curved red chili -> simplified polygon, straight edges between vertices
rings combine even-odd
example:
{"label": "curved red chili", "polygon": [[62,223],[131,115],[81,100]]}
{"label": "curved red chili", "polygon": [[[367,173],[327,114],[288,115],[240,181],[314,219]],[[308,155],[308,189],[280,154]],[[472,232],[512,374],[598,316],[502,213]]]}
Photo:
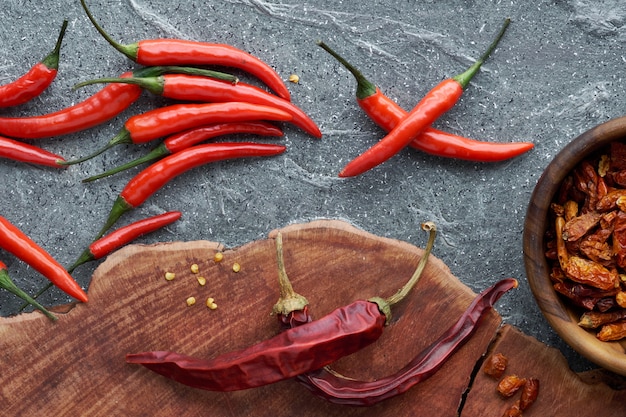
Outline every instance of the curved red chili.
{"label": "curved red chili", "polygon": [[225,102],[230,101],[247,102],[275,107],[291,114],[293,118],[291,122],[316,138],[320,138],[322,134],[315,122],[302,110],[291,102],[252,85],[241,82],[235,84],[207,77],[182,74],[165,74],[157,77],[140,77],[120,79],[116,78],[105,78],[84,82],[77,85],[78,87],[95,83],[107,82],[130,83],[138,85],[154,94],[176,100],[202,102]]}
{"label": "curved red chili", "polygon": [[25,262],[39,272],[60,289],[69,295],[83,302],[89,301],[87,295],[78,284],[71,276],[51,255],[38,245],[17,227],[11,223],[4,217],[0,216],[0,247]]}
{"label": "curved red chili", "polygon": [[46,90],[56,77],[58,71],[60,50],[63,38],[68,24],[66,19],[62,25],[55,47],[44,59],[36,64],[27,72],[19,78],[11,83],[0,86],[0,107],[9,107],[23,104],[38,96]]}
{"label": "curved red chili", "polygon": [[65,162],[68,166],[83,162],[96,156],[117,145],[131,143],[139,144],[149,142],[165,136],[208,124],[244,121],[266,120],[279,121],[290,121],[293,117],[282,110],[263,105],[241,102],[226,102],[222,103],[187,103],[170,105],[151,110],[141,114],[133,116],[126,121],[124,128],[103,147],[89,155],[72,161]]}
{"label": "curved red chili", "polygon": [[0,136],[0,157],[17,161],[57,168],[64,168],[67,167],[61,163],[65,161],[63,157],[47,151],[35,146]]}
{"label": "curved red chili", "polygon": [[0,261],[0,287],[12,293],[28,303],[32,305],[53,321],[57,321],[57,317],[40,304],[15,284],[8,274],[7,266],[4,262]]}
{"label": "curved red chili", "polygon": [[290,101],[290,93],[280,77],[267,63],[252,55],[230,45],[175,39],[165,39],[143,40],[133,44],[123,45],[112,39],[97,22],[87,7],[84,0],[80,1],[88,17],[96,29],[110,45],[133,61],[146,66],[171,65],[197,65],[201,66],[214,65],[233,67],[243,70],[257,77],[282,98]]}
{"label": "curved red chili", "polygon": [[499,42],[510,22],[510,19],[506,19],[504,24],[497,36],[484,54],[466,71],[452,78],[444,80],[428,92],[403,120],[396,125],[384,138],[348,163],[340,173],[339,177],[351,177],[359,175],[381,164],[396,154],[410,143],[422,132],[442,115],[453,107],[461,96],[463,91]]}
{"label": "curved red chili", "polygon": [[314,393],[332,403],[357,406],[372,406],[384,400],[400,395],[419,383],[434,375],[457,350],[468,341],[477,328],[484,313],[491,309],[497,300],[509,290],[518,286],[517,279],[504,279],[489,287],[476,297],[457,321],[432,343],[418,354],[405,366],[391,375],[371,381],[362,381],[347,377],[325,368],[298,376],[298,380]]}
{"label": "curved red chili", "polygon": [[280,128],[270,123],[261,121],[253,121],[251,122],[238,122],[215,124],[192,129],[172,135],[167,138],[158,146],[145,155],[129,162],[102,173],[84,179],[83,182],[89,182],[116,174],[123,171],[177,152],[215,137],[228,134],[252,134],[264,136],[282,136],[283,132]]}
{"label": "curved red chili", "polygon": [[172,179],[193,168],[207,163],[236,158],[268,156],[280,154],[286,150],[286,146],[280,145],[237,142],[233,143],[212,143],[191,147],[166,157],[154,163],[139,173],[128,182],[115,201],[105,224],[96,239],[100,238],[124,213],[137,207],[142,204],[152,195]]}
{"label": "curved red chili", "polygon": [[[428,126],[423,132],[410,142],[409,146],[426,153],[438,156],[480,162],[494,162],[501,161],[521,155],[534,147],[534,143],[526,142],[515,142],[503,143],[478,141],[449,133]],[[369,117],[373,121],[387,132],[391,131],[397,124],[407,116],[407,112],[372,83],[358,70],[332,49],[322,42],[317,43],[333,56],[352,73],[357,82],[356,97],[359,105]]]}

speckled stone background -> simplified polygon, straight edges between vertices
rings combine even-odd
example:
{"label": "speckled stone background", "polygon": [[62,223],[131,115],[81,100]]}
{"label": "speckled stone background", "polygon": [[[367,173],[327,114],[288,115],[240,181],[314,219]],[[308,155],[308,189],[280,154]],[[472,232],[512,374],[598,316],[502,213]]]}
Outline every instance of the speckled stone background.
{"label": "speckled stone background", "polygon": [[[183,219],[166,229],[140,239],[139,243],[206,239],[234,247],[266,236],[271,229],[319,218],[341,218],[369,232],[423,246],[426,239],[418,224],[431,219],[441,229],[434,251],[462,281],[478,292],[497,279],[511,276],[520,279],[521,287],[497,306],[505,320],[547,344],[559,348],[576,371],[594,367],[560,341],[539,312],[526,281],[522,253],[522,230],[528,199],[543,169],[561,148],[585,130],[626,113],[623,76],[626,58],[626,5],[618,0],[399,1],[389,2],[320,0],[291,2],[248,0],[203,1],[139,0],[89,0],[90,9],[107,31],[124,44],[146,38],[175,37],[231,44],[262,58],[286,80],[291,73],[301,76],[299,84],[287,83],[294,101],[318,123],[325,137],[316,140],[286,124],[284,138],[276,140],[289,146],[286,154],[273,158],[219,163],[193,170],[171,182],[138,209],[124,216],[118,225],[169,210],[183,210]],[[514,160],[495,164],[463,162],[407,150],[381,166],[355,179],[341,179],[336,176],[345,163],[382,137],[383,133],[354,103],[355,83],[351,75],[314,43],[320,38],[332,45],[407,110],[435,84],[466,69],[488,45],[506,17],[513,19],[506,36],[453,110],[440,119],[434,127],[485,141],[533,141],[536,149]],[[65,265],[70,265],[99,230],[117,194],[137,170],[89,184],[80,180],[143,154],[153,146],[120,146],[86,163],[60,171],[0,160],[0,213],[21,228]],[[24,116],[49,112],[77,103],[100,88],[94,85],[74,92],[72,85],[81,80],[119,74],[135,65],[106,44],[87,19],[78,0],[4,0],[0,6],[0,84],[15,79],[51,50],[63,19],[69,20],[58,78],[41,97],[19,108],[1,111],[3,115]],[[111,138],[130,115],[167,103],[147,93],[134,106],[110,122],[85,132],[34,142],[69,159],[87,155]],[[0,249],[14,281],[33,294],[46,282],[37,272]],[[22,301],[0,291],[0,315],[15,314]],[[86,288],[97,262],[79,267],[73,275]],[[51,291],[41,300],[48,305],[70,301],[60,291]],[[238,73],[242,79],[254,84],[255,80]]]}

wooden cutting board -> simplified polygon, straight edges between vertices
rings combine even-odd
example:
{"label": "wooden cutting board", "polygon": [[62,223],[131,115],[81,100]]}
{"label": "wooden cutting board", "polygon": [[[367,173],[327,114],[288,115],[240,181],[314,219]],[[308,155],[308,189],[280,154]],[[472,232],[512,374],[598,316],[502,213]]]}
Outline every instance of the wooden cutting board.
{"label": "wooden cutting board", "polygon": [[[89,289],[90,303],[75,305],[54,324],[36,312],[0,319],[0,397],[3,415],[98,416],[387,416],[414,415],[455,416],[473,377],[474,369],[496,334],[502,320],[494,310],[488,314],[475,335],[434,376],[403,395],[370,408],[336,406],[314,396],[293,379],[261,388],[228,393],[208,392],[189,388],[153,373],[140,366],[124,363],[125,353],[149,350],[171,350],[206,358],[249,345],[277,334],[276,318],[269,314],[278,296],[275,231],[267,238],[229,250],[214,242],[173,242],[147,246],[133,245],[114,253],[96,269]],[[295,290],[307,297],[316,318],[356,299],[393,294],[411,275],[423,251],[407,243],[371,235],[340,221],[319,221],[282,228],[286,268]],[[460,316],[476,294],[452,275],[443,262],[431,255],[422,279],[409,298],[395,309],[394,321],[387,327],[381,339],[373,345],[334,364],[336,370],[360,379],[382,377],[405,364]],[[468,403],[478,402],[485,410],[496,410],[500,403],[492,396],[472,396],[476,385],[472,386]],[[602,387],[626,405],[624,392]],[[219,307],[212,311],[203,305],[207,297],[213,297]],[[555,361],[552,367],[567,374],[565,361]],[[526,350],[545,347],[534,340],[525,344]],[[189,308],[184,300],[193,295],[198,303]],[[174,272],[177,276],[172,282],[164,279],[165,272]],[[214,254],[221,250],[224,261],[215,264]],[[189,270],[193,263],[200,265],[198,275]],[[197,275],[207,278],[205,287],[198,284]],[[233,272],[233,263],[241,265],[241,272]],[[515,297],[515,290],[504,296]],[[488,414],[462,413],[468,416]]]}

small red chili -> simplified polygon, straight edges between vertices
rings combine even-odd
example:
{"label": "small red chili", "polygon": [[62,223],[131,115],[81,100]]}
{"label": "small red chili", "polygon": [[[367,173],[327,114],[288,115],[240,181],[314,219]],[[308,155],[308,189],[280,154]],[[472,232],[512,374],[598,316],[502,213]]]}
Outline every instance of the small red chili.
{"label": "small red chili", "polygon": [[257,77],[282,98],[290,101],[290,93],[279,75],[266,63],[251,54],[229,45],[176,39],[162,39],[144,40],[128,45],[123,45],[117,42],[99,25],[86,5],[85,0],[80,1],[88,17],[96,29],[110,45],[133,61],[146,66],[171,65],[197,65],[201,66],[214,65],[233,67],[243,70]]}
{"label": "small red chili", "polygon": [[38,245],[16,226],[11,223],[4,217],[0,216],[0,247],[25,262],[39,272],[60,289],[69,295],[83,302],[89,301],[87,295],[74,279],[71,276],[51,255]]}
{"label": "small red chili", "polygon": [[0,158],[4,158],[22,162],[58,168],[64,168],[67,167],[61,163],[65,161],[63,157],[47,151],[35,146],[0,136]]}
{"label": "small red chili", "polygon": [[359,175],[377,166],[386,161],[412,142],[420,134],[442,115],[454,106],[473,77],[478,71],[487,58],[496,47],[510,23],[510,19],[507,18],[496,38],[482,56],[466,71],[452,78],[447,79],[441,82],[427,93],[405,118],[400,122],[382,139],[363,153],[348,163],[340,173],[339,177],[351,177]]}
{"label": "small red chili", "polygon": [[254,121],[250,122],[239,122],[223,123],[205,126],[188,130],[172,135],[167,138],[158,146],[145,155],[129,162],[102,173],[84,179],[83,182],[89,182],[116,174],[123,171],[177,152],[215,137],[228,134],[251,134],[265,136],[282,136],[283,132],[280,128],[270,123],[261,121]]}
{"label": "small red chili", "polygon": [[0,86],[0,107],[9,107],[23,104],[38,96],[46,90],[56,77],[58,71],[60,50],[65,32],[68,24],[66,19],[62,25],[55,47],[45,58],[33,66],[29,71],[13,82]]}
{"label": "small red chili", "polygon": [[322,134],[319,128],[307,114],[291,102],[252,85],[241,82],[235,84],[201,76],[182,74],[165,74],[157,77],[111,78],[105,78],[78,83],[76,87],[103,82],[130,83],[138,85],[154,94],[176,100],[198,102],[227,102],[231,101],[246,102],[270,106],[283,110],[293,116],[292,123],[316,138],[320,138]]}
{"label": "small red chili", "polygon": [[212,143],[194,146],[168,156],[154,163],[139,173],[128,182],[115,201],[104,226],[95,239],[99,239],[124,213],[137,207],[145,202],[149,197],[174,178],[193,168],[207,163],[236,158],[270,156],[283,153],[287,148],[282,145],[239,142],[231,143],[224,142],[222,143]]}
{"label": "small red chili", "polygon": [[[385,324],[391,317],[390,305],[402,299],[419,279],[430,253],[435,235],[434,225],[429,225],[430,235],[429,246],[420,260],[416,271],[402,289],[386,300],[376,296],[370,300],[359,300],[335,310],[321,318],[286,330],[271,338],[245,349],[224,354],[208,360],[169,351],[159,351],[127,354],[125,361],[142,365],[155,372],[188,386],[213,391],[234,391],[266,385],[319,369],[374,342],[382,335]],[[281,286],[281,297],[274,307],[274,312],[279,312],[294,305],[294,300],[290,298],[290,284],[285,274],[279,274]],[[283,243],[280,234],[277,238],[277,248]]]}
{"label": "small red chili", "polygon": [[9,276],[6,264],[0,260],[0,287],[12,293],[28,303],[32,305],[39,310],[51,320],[56,321],[57,317],[40,304],[34,299],[17,286]]}
{"label": "small red chili", "polygon": [[158,108],[133,116],[126,121],[123,128],[103,147],[89,155],[75,160],[64,162],[68,165],[78,164],[94,157],[117,145],[131,143],[140,144],[152,141],[165,136],[202,126],[215,123],[220,123],[261,120],[284,121],[290,121],[293,117],[282,110],[263,105],[241,102],[226,102],[224,103],[189,103],[175,104]]}
{"label": "small red chili", "polygon": [[[428,126],[414,139],[410,142],[409,147],[438,156],[480,162],[494,162],[501,161],[521,155],[534,147],[534,143],[526,142],[518,142],[504,143],[479,141],[448,133]],[[400,121],[407,117],[408,113],[394,101],[383,93],[377,86],[372,83],[357,69],[323,42],[317,42],[320,46],[334,57],[352,73],[357,82],[357,88],[356,92],[357,102],[367,115],[379,126],[389,133]]]}

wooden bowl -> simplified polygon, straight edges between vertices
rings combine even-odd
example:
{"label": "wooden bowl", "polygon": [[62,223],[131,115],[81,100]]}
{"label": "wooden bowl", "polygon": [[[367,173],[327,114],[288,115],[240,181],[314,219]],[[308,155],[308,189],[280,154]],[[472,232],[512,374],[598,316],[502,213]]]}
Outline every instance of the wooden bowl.
{"label": "wooden bowl", "polygon": [[545,253],[544,235],[548,224],[548,214],[553,197],[564,179],[572,169],[590,154],[605,147],[613,141],[626,138],[626,116],[599,125],[580,135],[559,152],[543,173],[534,190],[530,200],[524,225],[523,246],[525,267],[529,284],[538,305],[546,319],[560,337],[575,350],[590,361],[610,371],[626,376],[626,340],[615,342],[601,342],[596,338],[595,333],[584,329],[577,325],[581,312],[574,309],[555,292],[549,277],[549,268]]}

